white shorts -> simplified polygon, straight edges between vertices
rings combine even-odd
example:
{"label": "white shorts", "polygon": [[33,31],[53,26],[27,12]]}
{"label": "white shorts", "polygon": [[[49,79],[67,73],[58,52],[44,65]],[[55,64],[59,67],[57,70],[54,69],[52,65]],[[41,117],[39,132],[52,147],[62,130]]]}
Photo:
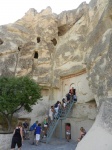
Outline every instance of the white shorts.
{"label": "white shorts", "polygon": [[36,141],[39,141],[40,139],[40,134],[36,134]]}
{"label": "white shorts", "polygon": [[53,116],[49,116],[51,120],[53,120]]}
{"label": "white shorts", "polygon": [[66,103],[63,103],[63,107],[65,108],[66,107]]}
{"label": "white shorts", "polygon": [[68,131],[65,133],[68,135],[70,135],[70,132]]}

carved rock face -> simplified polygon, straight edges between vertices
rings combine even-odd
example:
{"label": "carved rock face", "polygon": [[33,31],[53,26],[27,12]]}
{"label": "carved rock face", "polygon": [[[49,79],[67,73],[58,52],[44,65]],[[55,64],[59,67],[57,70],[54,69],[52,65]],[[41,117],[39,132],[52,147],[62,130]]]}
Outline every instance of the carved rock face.
{"label": "carved rock face", "polygon": [[112,6],[112,2],[107,0],[92,0],[89,5],[82,3],[77,9],[69,11],[63,12],[59,15],[53,14],[51,8],[48,8],[39,13],[35,10],[31,9],[27,12],[23,18],[17,21],[13,24],[5,25],[0,27],[0,75],[11,76],[15,75],[20,76],[29,74],[37,82],[46,87],[51,88],[60,88],[60,78],[75,74],[79,72],[83,72],[84,68],[87,72],[88,76],[87,78],[91,89],[94,94],[98,106],[102,102],[105,97],[112,97],[111,74],[112,70],[111,63],[112,59],[111,54],[111,42],[112,34],[111,36],[112,16],[111,12]]}

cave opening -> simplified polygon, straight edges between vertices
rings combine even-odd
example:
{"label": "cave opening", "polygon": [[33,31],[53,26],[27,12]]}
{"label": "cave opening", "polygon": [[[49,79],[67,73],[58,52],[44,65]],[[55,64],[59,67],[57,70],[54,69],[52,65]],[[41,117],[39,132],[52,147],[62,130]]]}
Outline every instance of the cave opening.
{"label": "cave opening", "polygon": [[19,47],[18,45],[18,47],[19,52],[22,48],[21,44]]}
{"label": "cave opening", "polygon": [[54,46],[56,46],[57,42],[58,41],[54,38],[51,40]]}
{"label": "cave opening", "polygon": [[34,58],[37,59],[38,59],[38,52],[35,52],[34,54]]}
{"label": "cave opening", "polygon": [[62,36],[72,27],[67,25],[61,25],[63,26],[59,26],[58,29],[58,36]]}
{"label": "cave opening", "polygon": [[1,38],[0,40],[0,45],[4,44],[3,43],[3,40]]}
{"label": "cave opening", "polygon": [[37,37],[37,43],[40,43],[40,37]]}
{"label": "cave opening", "polygon": [[84,103],[89,103],[91,108],[92,105],[94,105],[94,107],[97,107],[97,104],[95,99],[92,99]]}

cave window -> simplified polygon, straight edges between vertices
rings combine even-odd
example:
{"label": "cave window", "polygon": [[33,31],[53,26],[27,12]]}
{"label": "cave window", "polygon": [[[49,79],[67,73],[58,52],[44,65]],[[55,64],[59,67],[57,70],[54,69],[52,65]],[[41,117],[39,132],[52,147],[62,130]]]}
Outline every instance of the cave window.
{"label": "cave window", "polygon": [[22,48],[22,47],[21,44],[18,48],[19,52]]}
{"label": "cave window", "polygon": [[38,59],[38,52],[35,52],[34,57],[36,59]]}
{"label": "cave window", "polygon": [[54,46],[56,46],[57,42],[57,41],[54,37],[53,40],[51,40]]}
{"label": "cave window", "polygon": [[61,36],[61,34],[58,30],[58,36]]}
{"label": "cave window", "polygon": [[3,43],[3,42],[0,38],[0,45],[4,44]]}
{"label": "cave window", "polygon": [[37,37],[37,43],[40,43],[40,37]]}

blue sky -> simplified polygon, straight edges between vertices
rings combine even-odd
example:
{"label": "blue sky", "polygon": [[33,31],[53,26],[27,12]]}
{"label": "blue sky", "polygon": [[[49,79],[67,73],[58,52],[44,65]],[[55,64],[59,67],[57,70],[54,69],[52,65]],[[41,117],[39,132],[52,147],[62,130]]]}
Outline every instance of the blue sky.
{"label": "blue sky", "polygon": [[21,18],[30,8],[34,8],[39,12],[43,9],[44,9],[48,6],[50,6],[51,7],[53,12],[58,14],[65,10],[69,10],[77,8],[82,2],[86,1],[88,3],[91,1],[89,0],[0,0],[0,25],[11,23],[12,23]]}

